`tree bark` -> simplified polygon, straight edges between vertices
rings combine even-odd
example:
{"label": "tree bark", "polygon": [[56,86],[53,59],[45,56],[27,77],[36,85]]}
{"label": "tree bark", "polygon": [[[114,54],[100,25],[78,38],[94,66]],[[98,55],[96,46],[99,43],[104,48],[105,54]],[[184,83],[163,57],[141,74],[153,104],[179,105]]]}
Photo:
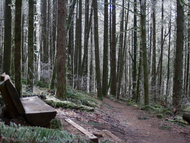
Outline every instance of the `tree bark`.
{"label": "tree bark", "polygon": [[136,63],[137,48],[138,44],[137,46],[138,42],[137,44],[137,15],[136,17],[137,9],[137,2],[138,1],[134,0],[134,41],[133,39],[134,44],[133,57],[133,64],[132,62],[133,66],[132,68],[133,72],[132,74],[133,76],[133,92],[132,90],[133,99],[137,98],[136,97],[136,78],[137,74],[136,76],[137,71],[136,66],[137,68]]}
{"label": "tree bark", "polygon": [[67,78],[66,71],[66,33],[67,35],[66,28],[66,0],[58,0],[58,17],[57,34],[57,68],[57,89],[56,96],[59,98],[66,99],[67,94],[66,85],[66,76]]}
{"label": "tree bark", "polygon": [[[166,91],[166,96],[165,103],[167,103],[167,97],[169,97],[169,90],[170,92],[169,87],[170,72],[170,55],[171,41],[171,30],[170,31],[169,36],[168,51],[168,59],[167,72],[167,76]],[[171,1],[170,2],[170,17],[169,28],[171,29]]]}
{"label": "tree bark", "polygon": [[110,94],[116,96],[116,11],[115,4],[115,0],[112,0],[113,5],[112,6],[112,41],[111,45],[112,43],[111,48],[111,76],[112,74],[111,79],[112,77],[111,82],[111,89]]}
{"label": "tree bark", "polygon": [[160,70],[159,74],[159,78],[158,85],[159,83],[158,88],[158,90],[159,94],[158,92],[159,99],[160,97],[162,93],[161,94],[162,88],[162,71],[163,63],[162,65],[163,61],[163,48],[164,44],[163,31],[163,25],[164,11],[164,0],[162,0],[162,8],[161,23],[161,48],[160,61],[160,65],[159,68],[160,68],[159,72]]}
{"label": "tree bark", "polygon": [[12,3],[12,0],[6,0],[5,3],[4,19],[4,30],[5,28],[4,35],[4,49],[3,64],[3,72],[5,72],[5,73],[10,75],[11,61],[11,38],[12,40],[11,35],[12,25],[11,25],[12,23],[11,8],[10,4]]}
{"label": "tree bark", "polygon": [[102,84],[102,92],[103,96],[106,96],[107,95],[108,81],[108,0],[105,0],[104,3],[104,46],[103,61],[103,69]]}
{"label": "tree bark", "polygon": [[78,55],[79,53],[78,58],[78,89],[81,89],[82,79],[82,71],[81,67],[82,63],[81,65],[82,53],[82,0],[79,0],[79,17],[78,30],[79,34],[78,32],[79,39],[78,44]]}
{"label": "tree bark", "polygon": [[153,0],[153,4],[152,8],[153,10],[151,11],[153,11],[152,15],[152,19],[153,29],[152,28],[153,34],[153,46],[152,61],[152,71],[151,86],[151,94],[154,95],[154,102],[156,102],[156,97],[157,99],[156,94],[156,23],[155,12],[156,4],[156,0]]}
{"label": "tree bark", "polygon": [[117,54],[121,56],[118,57],[118,68],[119,66],[118,71],[118,79],[117,94],[117,99],[119,99],[120,95],[121,84],[123,75],[123,70],[124,66],[123,62],[124,64],[123,60],[124,62],[124,57],[125,47],[123,46],[123,31],[124,15],[124,2],[125,4],[124,0],[123,0],[122,5],[123,6],[122,10],[122,14],[120,26],[120,32],[122,32],[120,35],[119,48],[119,54]]}
{"label": "tree bark", "polygon": [[33,36],[34,26],[34,2],[33,0],[29,0],[29,26],[28,30],[29,28],[28,37],[28,69],[27,84],[27,91],[32,92],[33,92],[33,84],[34,76],[33,78],[34,73],[34,69],[33,64],[34,66],[34,61],[33,57],[34,57],[33,40],[34,34]]}
{"label": "tree bark", "polygon": [[22,71],[21,64],[21,21],[22,5],[22,0],[16,0],[15,5],[15,9],[16,7],[15,12],[15,50],[14,54],[15,53],[14,57],[15,59],[14,58],[15,63],[14,68],[15,66],[15,86],[18,92],[18,94],[21,98],[22,96],[22,86],[21,75]]}
{"label": "tree bark", "polygon": [[95,60],[96,70],[96,74],[97,90],[97,96],[99,100],[103,100],[101,86],[101,79],[100,68],[99,53],[99,41],[98,26],[98,10],[97,1],[95,0],[93,0],[94,16],[94,34],[95,50]]}
{"label": "tree bark", "polygon": [[181,99],[182,93],[183,71],[182,73],[183,65],[183,44],[184,36],[183,31],[184,21],[183,23],[184,17],[183,6],[181,5],[180,0],[177,0],[177,33],[176,46],[174,66],[174,75],[173,82],[174,80],[173,93],[173,105],[174,107],[179,105]]}
{"label": "tree bark", "polygon": [[144,81],[144,103],[145,105],[149,105],[149,90],[148,75],[148,67],[147,62],[148,62],[147,58],[147,54],[146,39],[146,0],[142,1],[141,2],[141,40],[143,56],[143,65]]}

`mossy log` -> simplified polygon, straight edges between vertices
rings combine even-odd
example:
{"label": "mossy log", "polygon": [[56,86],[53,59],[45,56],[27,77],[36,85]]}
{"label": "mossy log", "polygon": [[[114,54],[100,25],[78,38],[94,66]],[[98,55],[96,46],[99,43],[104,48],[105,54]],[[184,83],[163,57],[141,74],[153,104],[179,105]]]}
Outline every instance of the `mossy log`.
{"label": "mossy log", "polygon": [[177,123],[182,123],[180,124],[188,125],[188,123],[181,120],[174,120],[166,118],[168,119],[165,120],[170,122]]}
{"label": "mossy log", "polygon": [[184,113],[183,116],[183,120],[187,121],[189,125],[190,123],[190,114],[188,113]]}
{"label": "mossy log", "polygon": [[54,97],[46,97],[48,98],[44,100],[46,103],[53,107],[60,107],[72,109],[77,109],[89,112],[93,112],[94,110],[94,108],[92,107],[87,106],[83,105],[79,105],[79,106],[74,103],[70,101],[62,101]]}

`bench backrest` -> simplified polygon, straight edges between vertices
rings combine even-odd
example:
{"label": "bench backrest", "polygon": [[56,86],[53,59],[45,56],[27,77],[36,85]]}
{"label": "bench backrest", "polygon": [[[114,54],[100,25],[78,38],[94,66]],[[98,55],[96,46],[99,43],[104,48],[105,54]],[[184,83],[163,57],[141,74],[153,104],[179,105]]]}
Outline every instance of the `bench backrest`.
{"label": "bench backrest", "polygon": [[16,89],[9,76],[4,73],[4,74],[1,75],[0,90],[2,94],[3,99],[7,108],[9,112],[12,117],[17,117],[20,113],[20,115],[25,113],[25,111],[18,95],[18,93]]}

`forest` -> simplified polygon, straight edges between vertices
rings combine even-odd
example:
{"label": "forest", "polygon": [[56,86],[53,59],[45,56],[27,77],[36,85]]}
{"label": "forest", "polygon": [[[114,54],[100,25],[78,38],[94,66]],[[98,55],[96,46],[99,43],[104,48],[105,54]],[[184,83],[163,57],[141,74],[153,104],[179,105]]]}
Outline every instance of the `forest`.
{"label": "forest", "polygon": [[8,0],[0,2],[0,73],[5,72],[13,78],[17,90],[21,98],[23,93],[22,82],[25,81],[26,85],[26,92],[32,94],[36,87],[36,83],[42,82],[48,84],[49,89],[56,90],[56,97],[66,99],[68,88],[80,90],[90,93],[97,93],[97,98],[101,100],[108,95],[113,95],[118,99],[125,97],[137,102],[141,102],[147,105],[158,102],[168,105],[175,106],[181,106],[183,102],[188,100],[190,93],[189,76],[189,72],[190,24],[190,9],[187,1],[179,0],[139,0],[97,0],[51,0]]}
{"label": "forest", "polygon": [[[74,129],[70,132],[73,127],[71,124],[81,129],[77,123],[86,128],[81,130],[92,132],[89,136],[97,136],[96,141],[101,138],[101,142],[108,142],[102,140],[107,138],[115,142],[170,142],[174,143],[190,141],[190,113],[190,83],[190,0],[0,0],[0,72],[1,76],[0,87],[0,142],[7,141],[38,142],[82,142],[87,140],[74,135],[84,135]],[[47,112],[40,118],[39,112],[35,112],[32,116],[23,107],[33,107],[28,109],[32,110],[36,103],[29,102],[23,103],[27,100],[36,99],[41,105],[35,107],[39,111],[46,106]],[[20,118],[4,118],[6,107],[10,115],[10,109],[17,110],[14,114]],[[51,124],[53,120],[62,126],[54,130]],[[4,95],[9,95],[12,101],[16,105],[6,104],[8,99]],[[11,96],[18,93],[17,99]],[[67,134],[64,130],[74,134],[73,135]],[[18,107],[21,103],[22,109]],[[38,125],[42,127],[34,127]]]}

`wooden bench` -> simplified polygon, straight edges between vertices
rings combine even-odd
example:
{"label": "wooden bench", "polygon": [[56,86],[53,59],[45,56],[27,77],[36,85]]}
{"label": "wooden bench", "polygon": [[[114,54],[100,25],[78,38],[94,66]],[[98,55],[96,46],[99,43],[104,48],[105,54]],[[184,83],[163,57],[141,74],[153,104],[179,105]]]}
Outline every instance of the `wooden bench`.
{"label": "wooden bench", "polygon": [[4,73],[4,74],[1,75],[0,88],[1,93],[7,109],[11,117],[15,118],[19,116],[24,116],[29,123],[36,126],[45,126],[49,125],[51,120],[54,118],[55,118],[56,114],[57,113],[55,109],[48,105],[39,98],[36,96],[33,97],[19,98],[18,93],[16,89],[9,76]]}

